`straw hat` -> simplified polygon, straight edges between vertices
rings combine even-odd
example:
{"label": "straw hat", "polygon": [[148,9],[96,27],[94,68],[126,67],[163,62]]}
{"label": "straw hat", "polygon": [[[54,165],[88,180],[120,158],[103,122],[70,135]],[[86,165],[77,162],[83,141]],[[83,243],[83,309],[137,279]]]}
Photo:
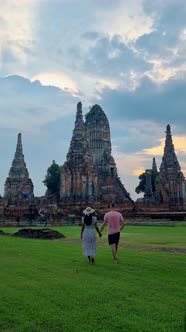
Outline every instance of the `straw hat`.
{"label": "straw hat", "polygon": [[93,213],[94,212],[96,211],[89,206],[87,207],[86,208],[83,212],[86,216],[86,213],[88,215]]}

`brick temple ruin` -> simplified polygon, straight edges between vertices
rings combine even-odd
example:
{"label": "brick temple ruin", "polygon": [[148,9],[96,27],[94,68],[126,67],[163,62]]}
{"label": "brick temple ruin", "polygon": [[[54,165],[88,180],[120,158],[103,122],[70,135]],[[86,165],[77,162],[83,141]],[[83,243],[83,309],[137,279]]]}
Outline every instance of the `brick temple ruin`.
{"label": "brick temple ruin", "polygon": [[[167,210],[186,210],[186,181],[182,171],[176,155],[172,138],[171,129],[169,123],[166,128],[166,136],[165,141],[164,152],[161,163],[159,171],[158,171],[156,163],[155,158],[153,158],[152,169],[146,170],[146,183],[144,196],[143,200],[144,204],[150,204],[156,206],[162,207]],[[151,172],[155,173],[155,189],[153,193],[152,186]]]}
{"label": "brick temple ruin", "polygon": [[[93,205],[98,210],[103,212],[107,210],[111,201],[115,201],[121,210],[133,213],[137,210],[154,214],[159,212],[180,211],[186,212],[186,182],[176,155],[173,142],[170,125],[167,125],[164,152],[159,170],[154,157],[151,169],[146,170],[146,180],[144,198],[133,202],[129,194],[119,178],[117,171],[116,163],[112,155],[111,136],[109,122],[105,113],[99,105],[94,105],[85,116],[85,121],[83,118],[82,105],[80,101],[77,105],[75,123],[69,148],[64,164],[61,166],[60,197],[58,201],[50,201],[50,198],[46,194],[42,197],[34,197],[34,187],[29,175],[24,158],[21,133],[18,134],[16,150],[12,164],[7,178],[5,182],[4,197],[0,199],[0,215],[15,216],[18,210],[20,215],[28,215],[29,211],[34,215],[36,210],[55,205],[55,211],[62,211],[63,215],[80,211],[86,204]],[[152,188],[152,171],[155,175],[154,189]],[[75,207],[74,211],[71,207]]]}
{"label": "brick temple ruin", "polygon": [[62,167],[61,174],[60,197],[62,203],[74,202],[101,203],[107,204],[114,201],[120,204],[128,203],[132,202],[129,194],[120,180],[117,173],[116,163],[111,153],[111,143],[109,122],[104,112],[99,105],[94,105],[85,117],[85,123],[83,118],[81,101],[77,105],[76,119],[69,150],[67,154],[66,160]]}
{"label": "brick temple ruin", "polygon": [[7,204],[11,204],[15,203],[13,202],[22,198],[32,199],[34,196],[34,187],[32,181],[29,177],[29,173],[27,169],[26,164],[24,160],[24,157],[22,145],[22,140],[21,133],[18,134],[16,151],[14,157],[8,176],[5,182],[4,191],[4,199],[9,203]]}

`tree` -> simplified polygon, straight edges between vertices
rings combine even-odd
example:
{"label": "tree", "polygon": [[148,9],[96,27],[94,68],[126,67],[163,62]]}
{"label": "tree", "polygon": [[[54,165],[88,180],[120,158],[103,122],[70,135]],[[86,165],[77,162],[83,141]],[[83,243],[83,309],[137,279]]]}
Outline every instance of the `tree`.
{"label": "tree", "polygon": [[135,189],[135,191],[137,194],[142,193],[145,191],[145,183],[146,179],[145,176],[145,172],[140,175],[139,176],[139,180],[140,180],[139,184]]}
{"label": "tree", "polygon": [[60,175],[61,167],[53,161],[52,165],[47,169],[47,173],[43,182],[47,188],[48,194],[55,194],[59,195],[60,189]]}
{"label": "tree", "polygon": [[[135,191],[137,194],[145,192],[146,177],[146,173],[145,172],[143,173],[139,176],[139,180],[140,180],[139,184],[135,189]],[[155,191],[155,185],[156,179],[158,175],[158,172],[152,171],[151,169],[151,174],[152,186],[152,190],[154,194]]]}

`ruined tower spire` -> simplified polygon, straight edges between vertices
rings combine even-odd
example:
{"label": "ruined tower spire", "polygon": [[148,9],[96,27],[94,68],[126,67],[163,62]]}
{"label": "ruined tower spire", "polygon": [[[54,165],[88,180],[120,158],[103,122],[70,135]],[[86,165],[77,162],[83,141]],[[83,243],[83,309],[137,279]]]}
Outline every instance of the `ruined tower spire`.
{"label": "ruined tower spire", "polygon": [[82,103],[80,102],[78,102],[77,107],[76,118],[75,125],[75,129],[81,129],[82,125],[84,125],[82,110]]}
{"label": "ruined tower spire", "polygon": [[175,153],[174,145],[172,139],[171,129],[169,124],[168,124],[165,131],[166,135],[164,151],[164,154],[162,158],[162,162],[160,168],[161,171],[166,171],[166,170],[171,168],[172,169],[176,172],[179,172],[181,168],[177,159],[177,157]]}
{"label": "ruined tower spire", "polygon": [[20,180],[23,177],[28,179],[29,178],[29,174],[27,169],[26,166],[24,159],[22,144],[22,140],[21,133],[18,134],[16,150],[12,164],[12,165],[9,172],[9,178],[12,179]]}
{"label": "ruined tower spire", "polygon": [[19,133],[18,136],[17,140],[17,144],[15,156],[19,157],[22,156],[23,156],[22,140],[22,138],[21,133]]}
{"label": "ruined tower spire", "polygon": [[21,198],[23,194],[27,196],[28,197],[33,197],[33,184],[30,178],[29,177],[29,173],[27,169],[26,164],[24,160],[24,156],[23,152],[22,141],[21,133],[18,134],[16,150],[12,164],[7,178],[5,184],[5,188],[4,197],[10,199],[14,199]]}
{"label": "ruined tower spire", "polygon": [[77,156],[79,156],[78,160],[80,161],[81,157],[84,157],[84,155],[86,151],[87,144],[85,136],[85,127],[83,119],[82,110],[82,104],[80,101],[77,105],[76,117],[75,124],[73,132],[72,137],[70,144],[69,150],[67,154],[67,162],[75,162],[76,165],[77,163]]}
{"label": "ruined tower spire", "polygon": [[156,185],[156,196],[161,197],[161,201],[165,204],[168,204],[169,207],[172,208],[186,204],[186,182],[180,166],[175,153],[172,137],[170,125],[168,124],[166,128],[166,137],[165,142],[164,153],[162,158],[162,162],[160,166],[160,173],[158,182]]}
{"label": "ruined tower spire", "polygon": [[67,154],[66,161],[61,169],[61,175],[60,198],[66,201],[71,200],[75,200],[79,201],[83,200],[92,199],[96,195],[96,191],[97,177],[94,171],[94,167],[91,156],[88,150],[88,146],[87,141],[85,124],[83,120],[82,109],[82,104],[80,101],[77,105],[76,118],[73,132],[68,153]]}
{"label": "ruined tower spire", "polygon": [[158,173],[156,161],[154,156],[153,158],[152,165],[152,170],[154,173]]}

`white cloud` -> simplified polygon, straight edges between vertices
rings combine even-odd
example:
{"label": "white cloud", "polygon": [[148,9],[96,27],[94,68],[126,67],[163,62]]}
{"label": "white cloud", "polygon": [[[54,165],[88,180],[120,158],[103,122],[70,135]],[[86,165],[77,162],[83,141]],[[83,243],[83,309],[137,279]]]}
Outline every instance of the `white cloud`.
{"label": "white cloud", "polygon": [[31,79],[32,82],[36,80],[38,80],[43,84],[41,85],[51,86],[55,86],[60,88],[61,89],[71,91],[71,93],[76,95],[77,94],[79,93],[79,90],[75,81],[70,77],[66,74],[62,72],[42,72],[44,73],[39,73],[33,77]]}
{"label": "white cloud", "polygon": [[180,36],[181,43],[183,41],[186,41],[186,28],[185,28],[181,31]]}
{"label": "white cloud", "polygon": [[38,81],[30,82],[29,80],[19,76],[11,76],[0,79],[0,113],[1,117],[0,128],[14,128],[21,130],[36,132],[49,123],[53,122],[74,112],[75,104],[77,100],[70,92],[51,86],[44,86]]}
{"label": "white cloud", "polygon": [[[29,2],[19,2],[15,0],[10,1],[1,1],[1,17],[2,19],[0,23],[1,28],[0,31],[0,50],[1,48],[0,59],[1,65],[3,70],[9,72],[9,65],[12,67],[11,63],[3,56],[3,52],[7,52],[11,53],[11,56],[15,58],[14,61],[20,62],[22,66],[26,65],[28,61],[28,55],[25,51],[32,41],[34,25],[34,18],[35,16],[33,3]],[[16,65],[13,69],[16,70]]]}
{"label": "white cloud", "polygon": [[142,35],[151,31],[152,23],[152,18],[147,16],[144,12],[142,7],[143,1],[141,0],[131,0],[129,1],[120,1],[119,4],[110,10],[106,10],[106,6],[102,11],[97,12],[97,18],[99,22],[99,31],[109,34],[112,38],[115,35],[120,35],[124,40],[129,42],[138,38]]}

